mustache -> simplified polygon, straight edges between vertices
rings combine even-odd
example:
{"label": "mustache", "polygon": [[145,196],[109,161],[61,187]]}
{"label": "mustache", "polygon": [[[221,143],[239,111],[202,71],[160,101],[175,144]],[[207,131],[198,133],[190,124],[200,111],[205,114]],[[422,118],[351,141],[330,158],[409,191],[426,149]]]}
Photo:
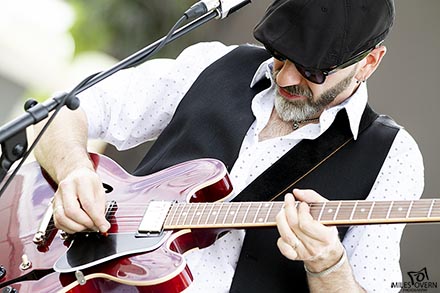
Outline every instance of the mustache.
{"label": "mustache", "polygon": [[308,89],[298,85],[293,85],[284,87],[277,86],[280,88],[281,88],[290,94],[294,95],[298,95],[306,97],[308,100],[312,100],[313,99],[313,95],[311,91]]}
{"label": "mustache", "polygon": [[306,97],[309,100],[313,100],[313,94],[310,88],[306,86],[294,85],[287,86],[283,87],[277,84],[276,79],[279,72],[279,70],[273,72],[273,79],[278,88],[280,88],[292,95],[298,95]]}

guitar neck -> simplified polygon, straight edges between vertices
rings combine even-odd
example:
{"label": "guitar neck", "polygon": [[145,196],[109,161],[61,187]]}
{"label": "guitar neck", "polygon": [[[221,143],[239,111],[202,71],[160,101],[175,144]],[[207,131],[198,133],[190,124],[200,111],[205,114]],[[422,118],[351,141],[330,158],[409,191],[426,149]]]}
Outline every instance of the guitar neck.
{"label": "guitar neck", "polygon": [[[440,222],[440,199],[421,199],[409,201],[331,201],[309,204],[312,217],[325,225],[355,225],[378,224]],[[217,202],[213,203],[174,203],[170,209],[164,224],[164,229],[205,228],[239,228],[268,227],[276,225],[276,216],[283,207],[284,202]]]}

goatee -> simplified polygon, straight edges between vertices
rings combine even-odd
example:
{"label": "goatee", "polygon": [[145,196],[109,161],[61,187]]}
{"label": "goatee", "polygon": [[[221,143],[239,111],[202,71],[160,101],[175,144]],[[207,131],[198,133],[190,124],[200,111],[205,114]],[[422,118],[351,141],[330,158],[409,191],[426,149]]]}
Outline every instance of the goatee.
{"label": "goatee", "polygon": [[[290,94],[295,95],[303,96],[307,98],[306,100],[287,100],[278,93],[278,84],[277,88],[274,105],[279,117],[286,122],[301,121],[313,118],[331,103],[332,103],[339,94],[346,90],[351,83],[356,72],[355,68],[349,75],[337,84],[323,93],[319,96],[315,98],[311,89],[307,86],[294,85],[285,87],[282,89]],[[276,70],[273,75],[275,80],[278,73]]]}

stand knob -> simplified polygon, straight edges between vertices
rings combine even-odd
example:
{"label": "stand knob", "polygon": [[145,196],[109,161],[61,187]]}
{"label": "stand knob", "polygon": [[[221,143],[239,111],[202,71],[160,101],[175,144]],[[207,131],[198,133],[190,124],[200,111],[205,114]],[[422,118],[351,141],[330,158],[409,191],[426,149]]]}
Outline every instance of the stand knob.
{"label": "stand knob", "polygon": [[37,105],[39,103],[34,99],[29,99],[25,102],[24,107],[25,111],[26,111],[33,107]]}

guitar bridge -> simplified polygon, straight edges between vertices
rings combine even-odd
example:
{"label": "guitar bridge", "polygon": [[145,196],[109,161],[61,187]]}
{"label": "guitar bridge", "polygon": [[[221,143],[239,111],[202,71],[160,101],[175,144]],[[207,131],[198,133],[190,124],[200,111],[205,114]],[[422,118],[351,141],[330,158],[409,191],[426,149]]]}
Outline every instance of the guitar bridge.
{"label": "guitar bridge", "polygon": [[173,202],[169,201],[151,201],[148,206],[143,217],[138,229],[137,237],[161,235],[163,231],[163,228],[165,220],[171,207]]}

